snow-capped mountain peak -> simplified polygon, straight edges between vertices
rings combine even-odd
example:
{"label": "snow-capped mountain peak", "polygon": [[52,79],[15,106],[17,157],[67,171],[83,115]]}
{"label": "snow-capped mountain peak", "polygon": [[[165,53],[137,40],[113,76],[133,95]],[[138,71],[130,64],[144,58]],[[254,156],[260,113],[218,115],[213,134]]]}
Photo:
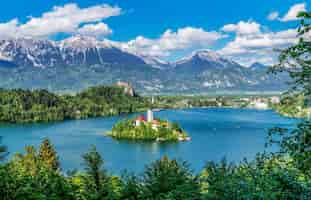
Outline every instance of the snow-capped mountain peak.
{"label": "snow-capped mountain peak", "polygon": [[214,51],[208,49],[204,49],[202,50],[198,50],[191,53],[190,55],[180,59],[181,60],[177,60],[174,64],[175,66],[182,65],[186,63],[198,61],[201,61],[209,63],[215,63],[217,64],[225,67],[231,65],[239,65],[233,61],[229,59],[225,58],[218,53]]}
{"label": "snow-capped mountain peak", "polygon": [[175,67],[180,65],[185,66],[199,67],[203,66],[205,68],[209,66],[220,67],[228,67],[238,64],[228,59],[224,58],[216,52],[206,49],[195,51],[188,56],[174,62],[168,62],[156,57],[146,55],[141,52],[133,52],[123,46],[122,43],[114,42],[107,39],[102,40],[98,40],[94,37],[78,35],[59,41],[41,40],[26,38],[21,38],[13,40],[4,40],[0,41],[0,59],[7,61],[11,61],[18,66],[24,66],[47,67],[59,65],[67,65],[71,66],[78,65],[92,65],[110,63],[123,63],[129,65],[140,65],[144,64],[157,69],[166,69]]}
{"label": "snow-capped mountain peak", "polygon": [[7,40],[0,40],[0,60],[9,61],[18,66],[29,67],[38,67],[43,68],[48,67],[70,65],[68,66],[81,65],[92,65],[110,63],[124,63],[133,65],[134,64],[144,64],[143,60],[134,55],[124,51],[111,41],[107,40],[98,40],[94,37],[78,36],[74,36],[57,42],[45,40],[22,38]]}
{"label": "snow-capped mountain peak", "polygon": [[154,68],[161,69],[166,69],[170,67],[170,63],[161,59],[157,57],[147,56],[149,55],[143,55],[136,53],[135,54],[135,55],[142,59],[145,63],[145,64],[149,65]]}
{"label": "snow-capped mountain peak", "polygon": [[19,66],[30,66],[41,67],[43,68],[47,66],[53,66],[56,64],[60,64],[56,61],[61,59],[60,54],[58,48],[54,42],[47,40],[40,40],[28,38],[20,38],[16,39],[4,40],[0,41],[0,51],[1,57],[7,58],[6,60],[10,61]]}
{"label": "snow-capped mountain peak", "polygon": [[108,43],[107,41],[102,41],[98,40],[94,37],[85,36],[77,35],[63,40],[59,42],[59,47],[60,45],[61,49],[68,48],[72,48],[78,50],[83,50],[81,51],[91,48],[111,48],[113,47],[112,43]]}
{"label": "snow-capped mountain peak", "polygon": [[199,50],[197,51],[196,51],[192,53],[192,57],[195,57],[196,56],[204,60],[204,59],[207,60],[212,60],[217,61],[221,60],[222,57],[220,56],[221,55],[213,51],[209,50]]}
{"label": "snow-capped mountain peak", "polygon": [[[19,70],[5,70],[5,74],[0,79],[11,77],[2,82],[4,86],[11,84],[30,86],[40,83],[44,87],[50,87],[50,83],[58,82],[57,85],[72,87],[73,80],[79,87],[83,87],[85,83],[89,84],[108,83],[118,80],[124,80],[131,81],[141,89],[156,92],[168,91],[172,92],[202,91],[220,89],[259,88],[268,88],[268,84],[274,83],[265,72],[264,70],[252,70],[252,68],[243,67],[237,63],[223,57],[219,54],[210,50],[203,50],[195,51],[190,55],[181,59],[176,62],[166,62],[157,57],[147,56],[142,52],[132,52],[120,43],[107,40],[97,40],[96,38],[81,36],[77,36],[57,42],[48,40],[40,40],[25,38],[6,40],[0,40],[0,67],[8,69],[14,68],[19,68]],[[34,72],[39,68],[48,68],[61,70],[42,70],[40,76]],[[166,88],[168,80],[172,86]],[[7,71],[10,71],[10,76],[7,75]],[[277,88],[279,88],[280,79],[278,82]],[[78,77],[75,80],[73,74]],[[17,76],[16,80],[11,78]]]}

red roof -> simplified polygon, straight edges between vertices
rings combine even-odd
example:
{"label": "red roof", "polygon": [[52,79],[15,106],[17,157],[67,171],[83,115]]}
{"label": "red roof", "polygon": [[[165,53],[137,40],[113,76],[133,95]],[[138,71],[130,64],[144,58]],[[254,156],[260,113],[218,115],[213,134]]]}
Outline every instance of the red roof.
{"label": "red roof", "polygon": [[151,123],[158,125],[161,123],[157,120],[153,120],[153,122]]}
{"label": "red roof", "polygon": [[136,119],[136,120],[141,121],[146,121],[146,120],[145,116],[141,115],[142,116],[138,116]]}

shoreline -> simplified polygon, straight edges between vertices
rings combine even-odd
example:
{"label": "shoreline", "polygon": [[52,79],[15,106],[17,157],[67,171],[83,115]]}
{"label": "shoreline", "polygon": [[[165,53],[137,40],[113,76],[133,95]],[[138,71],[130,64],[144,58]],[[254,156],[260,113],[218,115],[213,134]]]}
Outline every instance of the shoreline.
{"label": "shoreline", "polygon": [[[28,122],[12,123],[0,122],[0,127],[3,126],[9,126],[20,125],[24,126],[41,125],[56,124],[65,122],[76,121],[82,121],[92,119],[108,118],[119,117],[125,116],[138,114],[146,111],[148,109],[144,110],[143,110],[135,112],[112,115],[102,116],[91,117],[78,119],[69,119],[53,121],[45,122]],[[200,107],[190,107],[170,108],[162,108],[159,110],[153,112],[160,112],[168,110],[174,110],[193,109],[210,109],[208,108],[217,109],[244,109],[263,111],[268,110],[272,110],[277,113],[281,116],[283,117],[296,119],[303,118],[301,117],[293,117],[282,114],[275,109],[274,108],[260,109],[253,107],[243,107],[223,106],[218,106],[220,107],[214,106],[204,106]]]}

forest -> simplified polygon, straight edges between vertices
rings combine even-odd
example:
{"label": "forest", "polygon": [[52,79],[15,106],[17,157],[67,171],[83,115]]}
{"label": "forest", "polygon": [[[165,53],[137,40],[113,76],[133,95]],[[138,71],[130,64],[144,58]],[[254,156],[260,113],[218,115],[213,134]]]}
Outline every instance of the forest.
{"label": "forest", "polygon": [[[259,154],[253,162],[245,160],[237,165],[227,162],[224,158],[220,163],[207,162],[201,172],[195,173],[191,170],[191,166],[186,162],[166,157],[149,164],[141,174],[136,174],[125,172],[120,176],[114,175],[105,169],[105,163],[101,155],[97,152],[94,146],[82,156],[84,171],[72,171],[62,173],[58,155],[50,141],[46,139],[42,143],[37,151],[33,146],[26,147],[24,154],[17,154],[9,161],[0,166],[0,195],[2,200],[28,199],[57,200],[55,199],[69,200],[73,199],[82,200],[143,200],[147,199],[176,200],[184,199],[188,200],[239,199],[270,199],[274,200],[287,199],[308,200],[311,196],[311,181],[310,154],[305,154],[291,146],[284,146],[283,150],[287,152],[287,157],[280,154],[271,155]],[[309,129],[303,131],[311,131],[309,122]]]}
{"label": "forest", "polygon": [[5,123],[23,123],[46,122],[59,121],[73,119],[83,119],[93,117],[116,115],[135,112],[145,110],[148,104],[145,98],[143,98],[137,95],[132,96],[124,92],[123,88],[116,86],[95,86],[87,89],[79,93],[72,95],[67,94],[63,95],[52,93],[46,90],[36,90],[32,91],[28,90],[16,89],[9,90],[5,89],[0,89],[0,122]]}

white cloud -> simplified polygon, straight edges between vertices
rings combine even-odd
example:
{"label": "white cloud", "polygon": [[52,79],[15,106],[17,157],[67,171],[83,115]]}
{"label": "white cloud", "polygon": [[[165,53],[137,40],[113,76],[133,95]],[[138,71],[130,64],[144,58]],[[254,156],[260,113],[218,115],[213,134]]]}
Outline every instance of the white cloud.
{"label": "white cloud", "polygon": [[6,39],[12,37],[14,35],[16,35],[17,30],[18,20],[16,19],[14,19],[6,23],[0,23],[0,39]]}
{"label": "white cloud", "polygon": [[279,15],[279,12],[275,11],[271,12],[267,17],[267,19],[273,21],[271,20],[275,20],[278,19]]}
{"label": "white cloud", "polygon": [[301,4],[296,4],[292,6],[284,17],[279,20],[286,22],[287,21],[298,20],[297,15],[299,12],[306,11],[306,4],[304,3],[299,3]]}
{"label": "white cloud", "polygon": [[306,7],[307,7],[306,3],[298,3],[300,4],[296,4],[290,7],[288,11],[283,17],[279,17],[279,12],[275,11],[270,13],[267,18],[270,20],[278,20],[284,22],[298,20],[297,16],[299,12],[302,12],[307,10]]}
{"label": "white cloud", "polygon": [[91,36],[99,38],[112,34],[112,30],[109,28],[107,24],[100,22],[101,23],[93,24],[89,24],[85,25],[77,30],[78,34],[82,35]]}
{"label": "white cloud", "polygon": [[[18,24],[16,20],[8,23],[4,23],[0,24],[0,27],[4,27],[10,30],[15,30],[13,33],[9,32],[8,36],[15,37],[23,36],[30,37],[48,37],[58,33],[66,33],[73,34],[78,32],[82,24],[92,23],[96,22],[100,22],[105,19],[114,16],[120,15],[122,10],[118,7],[114,7],[107,5],[97,5],[86,8],[79,8],[77,4],[72,3],[61,6],[55,6],[50,12],[43,13],[41,17],[32,17],[24,24]],[[87,29],[94,28],[94,25],[85,25]],[[101,24],[96,28],[103,28],[105,25]]]}
{"label": "white cloud", "polygon": [[250,34],[259,33],[260,31],[260,24],[256,23],[257,22],[247,21],[249,22],[240,21],[239,23],[235,24],[228,24],[223,26],[222,30],[226,32],[236,32],[236,33],[241,35]]}
{"label": "white cloud", "polygon": [[155,39],[151,39],[140,36],[126,43],[123,47],[129,50],[137,52],[142,52],[146,55],[159,56],[161,57],[170,55],[171,52],[185,49],[190,48],[196,48],[203,47],[207,48],[211,46],[215,42],[220,39],[226,36],[214,31],[209,32],[201,28],[187,27],[178,29],[176,32],[170,29],[166,30],[159,38]]}
{"label": "white cloud", "polygon": [[[266,29],[257,22],[249,21],[247,22],[241,21],[236,24],[228,24],[222,27],[222,31],[229,32],[234,32],[235,36],[233,40],[227,43],[222,49],[218,50],[218,52],[240,63],[245,65],[249,65],[255,62],[261,62],[265,64],[276,64],[278,56],[279,53],[275,49],[283,49],[289,46],[298,41],[296,29],[291,29],[275,32],[264,30]],[[302,11],[306,11],[306,3],[300,3],[292,6],[286,14],[282,17],[279,16],[279,12],[275,11],[270,13],[267,17],[270,20],[289,21],[293,20],[297,20],[297,14]]]}
{"label": "white cloud", "polygon": [[206,31],[201,28],[186,27],[184,28],[179,29],[175,32],[171,31],[173,30],[168,30],[164,32],[159,41],[162,48],[169,50],[172,50],[186,48],[192,46],[201,46],[210,45],[217,40],[223,37],[218,33],[214,31],[210,32]]}
{"label": "white cloud", "polygon": [[[48,38],[59,33],[64,33],[72,35],[82,35],[93,36],[99,38],[112,34],[112,31],[107,24],[101,21],[107,18],[114,16],[120,15],[122,11],[119,7],[114,7],[107,5],[97,5],[85,8],[80,8],[76,3],[72,3],[61,6],[55,6],[51,11],[44,13],[39,17],[30,17],[30,19],[23,24],[20,24],[17,19],[9,22],[0,24],[0,38],[17,37]],[[123,42],[109,41],[113,44],[133,52],[141,52],[145,55],[160,56],[167,56],[176,51],[191,48],[208,48],[216,41],[226,36],[215,31],[207,31],[201,28],[189,27],[184,27],[174,31],[170,29],[167,30],[157,38],[153,39],[139,36],[134,39],[127,42]]]}
{"label": "white cloud", "polygon": [[274,32],[263,32],[254,34],[246,35],[239,35],[237,34],[234,40],[226,44],[225,47],[219,50],[219,53],[231,58],[240,63],[245,65],[249,65],[256,61],[257,62],[261,62],[265,64],[274,64],[276,61],[278,53],[274,49],[281,49],[286,47],[296,42],[297,40],[297,29],[289,29],[284,31]]}

